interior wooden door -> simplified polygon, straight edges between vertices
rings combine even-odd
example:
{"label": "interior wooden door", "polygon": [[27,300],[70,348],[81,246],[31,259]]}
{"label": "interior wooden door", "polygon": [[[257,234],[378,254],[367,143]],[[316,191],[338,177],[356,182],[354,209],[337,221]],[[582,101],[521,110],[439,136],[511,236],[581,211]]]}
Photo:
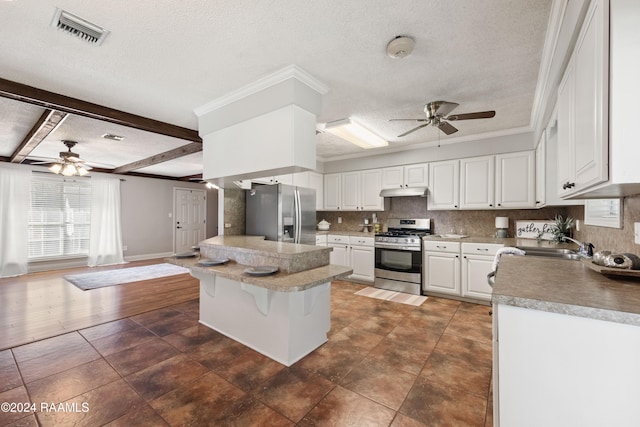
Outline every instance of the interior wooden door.
{"label": "interior wooden door", "polygon": [[174,245],[175,253],[192,252],[192,247],[199,244],[206,237],[206,192],[202,190],[176,188],[174,191],[174,201],[175,205],[174,210],[175,223],[174,236]]}

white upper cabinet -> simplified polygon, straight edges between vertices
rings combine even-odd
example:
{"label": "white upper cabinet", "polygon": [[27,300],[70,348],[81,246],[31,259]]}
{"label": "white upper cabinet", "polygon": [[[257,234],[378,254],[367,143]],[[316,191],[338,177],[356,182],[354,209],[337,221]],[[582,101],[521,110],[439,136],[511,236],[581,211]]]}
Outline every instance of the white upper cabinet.
{"label": "white upper cabinet", "polygon": [[535,208],[535,152],[531,151],[503,154],[495,156],[496,162],[495,181],[496,185],[495,198],[495,204],[496,208],[510,209]]}
{"label": "white upper cabinet", "polygon": [[380,193],[382,182],[382,171],[379,169],[374,169],[372,170],[366,170],[361,172],[361,197],[360,204],[361,210],[384,210],[384,199],[380,197]]}
{"label": "white upper cabinet", "polygon": [[590,6],[577,40],[573,53],[558,91],[558,191],[560,196],[565,197],[573,195],[608,180],[609,176],[609,167],[608,112],[609,105],[608,92],[609,66],[608,35],[608,0],[594,0]]}
{"label": "white upper cabinet", "polygon": [[436,162],[430,164],[428,208],[432,210],[471,209],[526,209],[535,207],[535,153],[531,151],[476,157],[450,161]]}
{"label": "white upper cabinet", "polygon": [[382,169],[382,189],[406,188],[415,187],[427,187],[429,177],[428,173],[429,167],[429,163],[423,163],[421,164],[414,164],[410,165],[385,168]]}
{"label": "white upper cabinet", "polygon": [[535,176],[535,190],[536,194],[535,199],[536,199],[535,204],[538,208],[546,206],[546,130],[543,131],[537,146],[535,154],[535,167],[536,171]]}
{"label": "white upper cabinet", "polygon": [[428,209],[434,210],[455,209],[459,209],[459,184],[460,174],[459,170],[460,164],[460,160],[450,160],[448,161],[436,162],[429,164],[429,182]]}
{"label": "white upper cabinet", "polygon": [[325,201],[324,210],[361,211],[375,211],[384,210],[384,199],[379,196],[381,188],[381,170],[377,169],[330,174],[326,174],[324,179]]}
{"label": "white upper cabinet", "polygon": [[494,156],[486,156],[482,157],[460,159],[460,209],[492,209],[494,206],[494,166],[495,160]]}
{"label": "white upper cabinet", "polygon": [[333,173],[331,174],[324,174],[324,206],[325,210],[341,210],[341,173]]}
{"label": "white upper cabinet", "polygon": [[341,210],[359,210],[360,206],[361,173],[360,171],[341,173],[341,191],[342,197]]}
{"label": "white upper cabinet", "polygon": [[293,174],[293,180],[292,184],[296,186],[304,187],[314,189],[316,193],[316,210],[324,210],[324,179],[322,174],[312,171],[306,171]]}

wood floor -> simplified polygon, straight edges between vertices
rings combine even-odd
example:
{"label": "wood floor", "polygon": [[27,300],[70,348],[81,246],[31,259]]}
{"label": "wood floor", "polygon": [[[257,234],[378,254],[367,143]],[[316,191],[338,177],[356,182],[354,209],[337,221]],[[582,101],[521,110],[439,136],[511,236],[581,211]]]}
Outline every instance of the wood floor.
{"label": "wood floor", "polygon": [[105,267],[87,267],[28,274],[19,277],[0,279],[0,350],[112,321],[192,300],[199,298],[199,289],[198,280],[187,274],[125,284],[84,291],[66,281],[63,275],[140,266],[164,262],[160,259],[155,259]]}

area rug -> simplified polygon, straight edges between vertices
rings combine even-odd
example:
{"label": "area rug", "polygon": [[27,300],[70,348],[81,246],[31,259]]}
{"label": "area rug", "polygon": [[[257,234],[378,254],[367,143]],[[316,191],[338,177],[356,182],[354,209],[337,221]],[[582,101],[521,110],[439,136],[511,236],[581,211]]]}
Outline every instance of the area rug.
{"label": "area rug", "polygon": [[355,294],[368,297],[395,302],[416,306],[419,306],[427,300],[426,296],[415,295],[371,287],[367,287],[356,292]]}
{"label": "area rug", "polygon": [[188,269],[168,263],[161,263],[152,265],[137,267],[107,270],[97,272],[68,275],[62,277],[82,290],[87,290],[127,283],[152,279],[188,273]]}

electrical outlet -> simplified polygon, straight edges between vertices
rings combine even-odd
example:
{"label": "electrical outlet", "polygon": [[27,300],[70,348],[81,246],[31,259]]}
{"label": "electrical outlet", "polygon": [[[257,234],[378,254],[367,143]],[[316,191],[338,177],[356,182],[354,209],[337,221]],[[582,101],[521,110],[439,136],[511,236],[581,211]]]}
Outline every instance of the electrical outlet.
{"label": "electrical outlet", "polygon": [[640,224],[639,222],[635,222],[634,225],[634,241],[636,244],[640,244]]}
{"label": "electrical outlet", "polygon": [[128,246],[127,245],[123,245],[122,249],[123,251],[127,251],[128,250]]}
{"label": "electrical outlet", "polygon": [[581,227],[581,222],[580,220],[576,220],[575,223],[576,231],[580,231]]}
{"label": "electrical outlet", "polygon": [[342,222],[342,217],[338,217],[338,223],[341,224]]}
{"label": "electrical outlet", "polygon": [[224,228],[231,228],[232,224],[230,223],[225,223],[224,226]]}

